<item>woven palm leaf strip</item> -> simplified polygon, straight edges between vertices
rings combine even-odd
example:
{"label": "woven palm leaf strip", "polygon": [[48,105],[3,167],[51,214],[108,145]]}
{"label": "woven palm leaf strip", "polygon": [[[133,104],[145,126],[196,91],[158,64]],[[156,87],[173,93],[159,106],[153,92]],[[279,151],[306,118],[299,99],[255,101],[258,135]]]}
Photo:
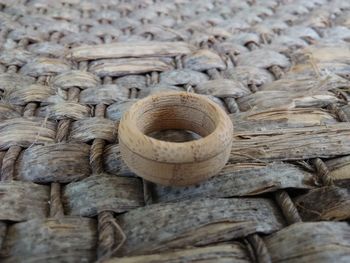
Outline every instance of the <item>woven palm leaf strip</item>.
{"label": "woven palm leaf strip", "polygon": [[[205,1],[111,0],[0,0],[0,262],[200,262],[350,262],[350,256],[350,121],[350,18],[350,2],[341,0],[251,0],[247,1],[209,0]],[[231,157],[220,175],[198,185],[179,188],[156,185],[141,179],[131,172],[121,160],[117,138],[120,116],[136,101],[151,94],[169,90],[193,92],[206,95],[221,106],[230,116],[235,128]],[[151,135],[163,140],[186,141],[194,139],[194,134],[188,132],[169,131]]]}

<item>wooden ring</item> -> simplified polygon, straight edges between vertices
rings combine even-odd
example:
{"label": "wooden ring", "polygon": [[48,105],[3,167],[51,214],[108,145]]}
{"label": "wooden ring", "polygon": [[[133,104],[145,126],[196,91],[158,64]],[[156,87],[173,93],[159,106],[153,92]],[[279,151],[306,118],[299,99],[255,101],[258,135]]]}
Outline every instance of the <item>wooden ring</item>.
{"label": "wooden ring", "polygon": [[[130,170],[147,180],[163,185],[184,186],[198,183],[217,174],[226,163],[230,155],[233,135],[233,125],[227,114],[216,104],[204,96],[192,93],[180,92],[166,92],[147,97],[138,101],[123,115],[119,127],[119,140],[121,155]],[[166,130],[173,129],[190,130],[202,136],[200,139],[187,142],[170,142],[158,140],[146,135],[156,131]]]}

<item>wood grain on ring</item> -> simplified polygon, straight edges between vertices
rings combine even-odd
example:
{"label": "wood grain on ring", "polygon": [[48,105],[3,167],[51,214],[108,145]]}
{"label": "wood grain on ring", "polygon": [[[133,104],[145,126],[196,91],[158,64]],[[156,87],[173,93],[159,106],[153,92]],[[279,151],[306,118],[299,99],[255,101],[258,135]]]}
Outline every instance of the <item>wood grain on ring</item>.
{"label": "wood grain on ring", "polygon": [[[218,173],[227,161],[231,150],[233,129],[232,122],[222,109],[204,96],[191,93],[176,92],[174,93],[162,93],[147,97],[135,103],[122,117],[119,128],[119,140],[122,157],[131,170],[140,176],[152,182],[167,185],[185,186],[198,183],[211,177]],[[199,140],[179,143],[158,140],[146,135],[156,131],[166,130],[169,129],[190,130],[202,136]]]}

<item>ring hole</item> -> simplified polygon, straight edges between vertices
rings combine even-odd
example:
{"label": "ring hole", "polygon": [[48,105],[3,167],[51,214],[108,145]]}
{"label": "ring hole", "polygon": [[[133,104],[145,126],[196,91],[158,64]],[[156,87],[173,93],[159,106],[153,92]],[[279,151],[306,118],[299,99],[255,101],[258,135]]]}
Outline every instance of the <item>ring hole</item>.
{"label": "ring hole", "polygon": [[197,140],[203,137],[193,131],[185,130],[179,130],[169,129],[167,130],[155,131],[145,135],[159,140],[171,142],[185,142]]}
{"label": "ring hole", "polygon": [[216,125],[217,113],[214,107],[207,102],[197,98],[169,97],[165,96],[157,100],[153,100],[139,108],[136,122],[138,129],[144,134],[148,136],[159,140],[175,142],[184,142],[196,140],[203,138],[214,132]]}

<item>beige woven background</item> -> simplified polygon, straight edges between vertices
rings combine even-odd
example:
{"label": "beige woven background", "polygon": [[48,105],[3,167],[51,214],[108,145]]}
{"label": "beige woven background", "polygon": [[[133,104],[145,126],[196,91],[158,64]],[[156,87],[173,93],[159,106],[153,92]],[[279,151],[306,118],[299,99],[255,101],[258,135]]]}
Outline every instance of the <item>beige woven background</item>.
{"label": "beige woven background", "polygon": [[[0,262],[90,262],[109,260],[118,262],[350,262],[350,184],[350,107],[348,103],[350,88],[350,1],[298,0],[266,0],[235,1],[215,0],[194,1],[186,0],[164,1],[153,0],[114,1],[44,0],[0,0],[0,179]],[[161,187],[142,180],[131,173],[121,160],[117,141],[118,123],[122,114],[135,101],[150,94],[168,90],[188,91],[207,95],[229,113],[235,128],[231,158],[220,175],[197,186],[182,188]],[[161,139],[180,141],[193,139],[193,134],[169,131],[156,136]]]}

